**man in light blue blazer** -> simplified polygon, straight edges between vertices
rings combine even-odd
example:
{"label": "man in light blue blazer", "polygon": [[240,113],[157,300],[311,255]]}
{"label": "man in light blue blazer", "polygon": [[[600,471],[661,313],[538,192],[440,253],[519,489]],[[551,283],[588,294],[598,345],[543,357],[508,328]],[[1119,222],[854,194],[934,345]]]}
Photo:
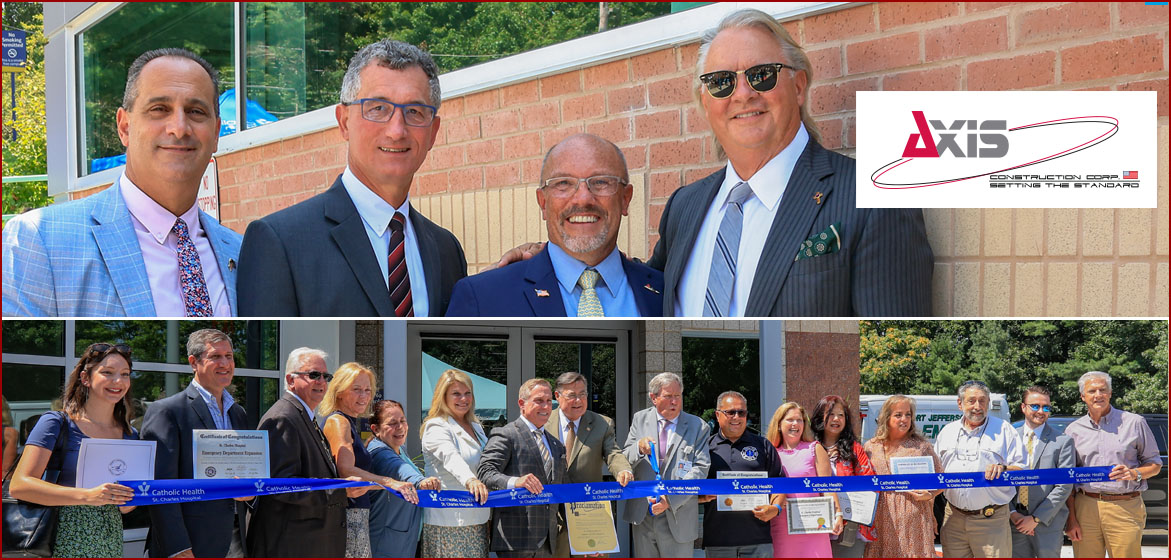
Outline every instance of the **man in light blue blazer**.
{"label": "man in light blue blazer", "polygon": [[3,230],[3,316],[230,316],[236,313],[235,281],[241,236],[197,208],[196,200],[201,178],[218,143],[218,75],[213,67],[197,55],[182,49],[159,49],[142,54],[130,67],[123,103],[117,114],[117,131],[127,153],[125,173],[108,189],[87,198],[25,213],[12,219]]}
{"label": "man in light blue blazer", "polygon": [[[652,480],[656,479],[655,462],[662,480],[698,480],[707,478],[710,462],[706,443],[710,435],[710,426],[697,416],[682,412],[683,382],[676,373],[664,372],[653,377],[647,386],[653,406],[634,414],[623,452],[633,468],[635,480]],[[624,501],[623,519],[632,524],[632,557],[644,558],[693,557],[694,540],[699,536],[697,495],[672,495],[655,498],[637,498]]]}
{"label": "man in light blue blazer", "polygon": [[[1013,525],[1012,535],[1012,555],[1017,558],[1060,558],[1066,522],[1069,512],[1066,501],[1073,491],[1073,484],[1049,485],[1021,486],[1011,503],[1010,519]],[[1028,469],[1060,469],[1076,467],[1076,455],[1072,439],[1047,424],[1051,411],[1050,392],[1043,387],[1033,386],[1025,390],[1021,406],[1026,421],[1017,429],[1027,451],[1026,464]]]}

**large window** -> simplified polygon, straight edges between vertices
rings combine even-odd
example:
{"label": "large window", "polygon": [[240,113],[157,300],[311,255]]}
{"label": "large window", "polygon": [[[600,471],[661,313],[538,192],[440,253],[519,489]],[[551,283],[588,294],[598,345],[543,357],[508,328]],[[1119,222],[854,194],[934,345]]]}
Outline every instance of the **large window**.
{"label": "large window", "polygon": [[454,368],[468,373],[473,384],[472,390],[475,396],[475,413],[482,423],[486,432],[508,423],[507,340],[477,340],[423,339],[422,373],[420,422],[429,412],[435,387],[444,371]]}
{"label": "large window", "polygon": [[714,425],[716,421],[714,410],[718,396],[725,391],[732,390],[738,391],[750,399],[748,422],[749,429],[763,434],[768,418],[759,418],[760,402],[752,402],[761,395],[760,378],[759,339],[684,337],[682,341],[682,351],[684,390],[684,410],[694,413]]}

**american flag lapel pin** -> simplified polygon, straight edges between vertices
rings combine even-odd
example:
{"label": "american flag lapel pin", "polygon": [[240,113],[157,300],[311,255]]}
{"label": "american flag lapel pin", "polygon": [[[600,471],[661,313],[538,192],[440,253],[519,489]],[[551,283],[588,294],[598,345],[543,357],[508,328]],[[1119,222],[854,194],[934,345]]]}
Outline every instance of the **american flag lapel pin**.
{"label": "american flag lapel pin", "polygon": [[648,290],[656,294],[660,294],[660,291],[655,289],[651,284],[647,283],[648,284],[644,285],[644,289]]}
{"label": "american flag lapel pin", "polygon": [[539,297],[550,297],[548,290],[542,289],[535,289],[536,296]]}

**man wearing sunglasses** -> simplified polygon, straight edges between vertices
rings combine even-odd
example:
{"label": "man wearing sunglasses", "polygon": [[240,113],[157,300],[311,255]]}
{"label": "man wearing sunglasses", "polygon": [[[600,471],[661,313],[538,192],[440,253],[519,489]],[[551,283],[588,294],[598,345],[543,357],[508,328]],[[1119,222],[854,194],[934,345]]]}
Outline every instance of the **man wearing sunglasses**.
{"label": "man wearing sunglasses", "polygon": [[[302,347],[290,352],[285,369],[286,393],[269,408],[260,421],[257,429],[269,431],[271,478],[338,478],[337,469],[327,441],[315,419],[315,410],[323,398],[333,376],[328,371],[325,351]],[[248,557],[318,557],[337,558],[345,556],[347,495],[350,499],[362,495],[371,488],[367,486],[340,490],[311,491],[268,495],[258,497],[247,535]],[[347,480],[360,481],[357,476]]]}
{"label": "man wearing sunglasses", "polygon": [[[749,504],[733,505],[726,502],[742,497],[708,495],[699,497],[699,502],[704,504],[704,546],[707,557],[724,558],[767,558],[773,555],[772,537],[770,531],[770,520],[780,513],[783,495],[778,494],[769,496],[756,496],[761,503],[749,508]],[[716,418],[720,429],[709,437],[706,444],[711,460],[708,478],[721,478],[717,473],[726,472],[725,476],[740,477],[742,472],[763,472],[765,477],[774,478],[786,476],[775,447],[765,437],[747,431],[748,419],[748,404],[744,395],[736,391],[726,391],[717,398]]]}
{"label": "man wearing sunglasses", "polygon": [[347,142],[347,167],[326,192],[251,223],[245,233],[240,262],[241,316],[444,316],[454,283],[466,275],[466,258],[456,237],[412,208],[408,194],[413,178],[436,139],[441,123],[437,113],[441,97],[437,67],[427,52],[408,44],[388,39],[364,47],[352,59],[343,80],[336,117],[341,135]]}
{"label": "man wearing sunglasses", "polygon": [[698,59],[700,104],[716,138],[719,153],[728,156],[726,168],[676,191],[666,204],[659,225],[660,239],[648,264],[665,272],[664,308],[676,316],[930,316],[933,258],[921,210],[855,208],[855,161],[822,148],[806,106],[812,70],[803,51],[773,18],[757,10],[741,10],[728,15],[717,28],[704,33]]}
{"label": "man wearing sunglasses", "polygon": [[541,183],[535,194],[547,227],[549,240],[542,251],[526,262],[485,272],[464,279],[456,284],[447,316],[621,317],[657,317],[663,314],[663,274],[647,265],[635,262],[621,254],[616,244],[622,217],[626,215],[633,192],[622,151],[611,142],[590,134],[576,134],[560,142],[548,151],[542,166]]}
{"label": "man wearing sunglasses", "polygon": [[[1020,486],[1011,503],[1012,541],[1013,556],[1019,558],[1059,558],[1064,537],[1063,533],[1069,512],[1066,501],[1074,487],[1071,483],[1057,485]],[[1075,466],[1076,457],[1072,439],[1049,426],[1047,422],[1051,414],[1050,392],[1045,387],[1033,386],[1024,391],[1021,407],[1025,420],[1018,430],[1025,447],[1027,469],[1071,468]]]}

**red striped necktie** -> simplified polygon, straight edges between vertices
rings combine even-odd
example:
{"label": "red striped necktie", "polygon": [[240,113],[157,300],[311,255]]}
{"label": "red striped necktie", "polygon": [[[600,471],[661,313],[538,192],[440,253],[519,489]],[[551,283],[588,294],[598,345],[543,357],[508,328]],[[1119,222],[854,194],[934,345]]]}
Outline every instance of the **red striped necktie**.
{"label": "red striped necktie", "polygon": [[413,303],[405,254],[405,238],[404,231],[406,219],[402,213],[396,212],[389,225],[391,232],[388,257],[388,287],[390,291],[391,302],[395,309],[395,315],[399,317],[413,317]]}

